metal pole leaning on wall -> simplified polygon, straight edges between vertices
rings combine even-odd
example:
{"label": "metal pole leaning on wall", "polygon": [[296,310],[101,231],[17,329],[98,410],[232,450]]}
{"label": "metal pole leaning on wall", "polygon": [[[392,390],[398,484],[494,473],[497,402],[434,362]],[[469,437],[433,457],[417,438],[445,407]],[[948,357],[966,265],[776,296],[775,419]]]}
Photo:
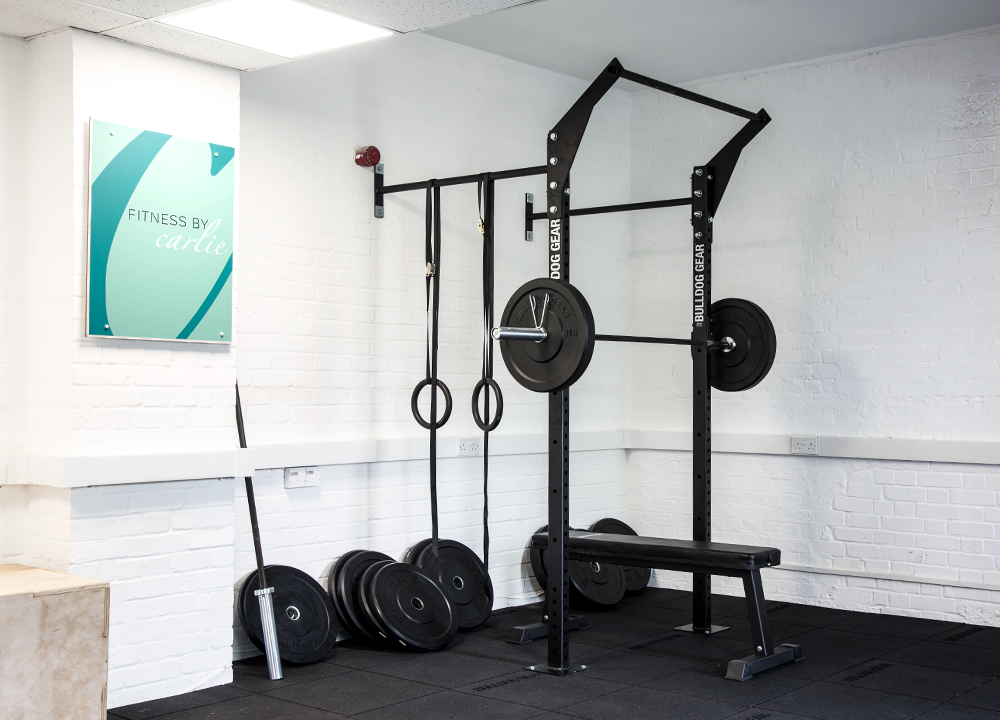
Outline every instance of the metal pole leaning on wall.
{"label": "metal pole leaning on wall", "polygon": [[[245,481],[251,527],[258,572],[258,588],[255,592],[259,602],[263,636],[270,679],[277,680],[283,677],[274,618],[272,596],[275,589],[268,586],[266,580],[252,478],[245,475]],[[239,391],[237,382],[236,387],[236,414],[238,434],[241,449],[247,448]]]}

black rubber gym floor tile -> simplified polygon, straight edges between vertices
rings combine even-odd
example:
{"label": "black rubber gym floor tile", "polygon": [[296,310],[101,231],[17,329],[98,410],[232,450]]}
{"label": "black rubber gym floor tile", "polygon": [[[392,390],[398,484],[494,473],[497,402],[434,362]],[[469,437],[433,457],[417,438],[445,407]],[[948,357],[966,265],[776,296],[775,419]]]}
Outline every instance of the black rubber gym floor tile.
{"label": "black rubber gym floor tile", "polygon": [[737,705],[643,687],[630,687],[612,694],[606,695],[563,708],[560,712],[589,720],[662,720],[666,718],[673,720],[714,720],[732,715],[742,709]]}
{"label": "black rubber gym floor tile", "polygon": [[806,716],[775,711],[770,709],[764,710],[754,707],[744,710],[729,717],[725,720],[805,720]]}
{"label": "black rubber gym floor tile", "polygon": [[933,700],[946,701],[956,697],[986,682],[990,678],[952,671],[894,662],[879,659],[871,661],[829,678],[825,681],[889,692]]}
{"label": "black rubber gym floor tile", "polygon": [[557,710],[570,705],[612,693],[624,688],[623,684],[598,679],[583,671],[560,677],[528,670],[522,670],[481,683],[471,684],[457,689],[459,692],[517,704],[527,705],[544,710]]}
{"label": "black rubber gym floor tile", "polygon": [[767,671],[771,674],[779,674],[811,680],[821,680],[868,662],[869,658],[839,655],[820,651],[813,648],[802,647],[803,661],[783,664]]}
{"label": "black rubber gym floor tile", "polygon": [[952,645],[987,648],[1000,648],[1000,628],[966,625],[956,625],[949,629],[928,639]]}
{"label": "black rubber gym floor tile", "polygon": [[636,685],[651,681],[696,666],[696,663],[668,657],[658,657],[638,653],[607,649],[587,656],[586,663],[588,668],[585,672],[591,677],[627,685]]}
{"label": "black rubber gym floor tile", "polygon": [[348,668],[362,670],[397,661],[403,655],[408,654],[404,651],[373,645],[351,640],[337,644],[333,652],[326,658],[324,662]]}
{"label": "black rubber gym floor tile", "polygon": [[231,700],[249,695],[249,691],[244,690],[231,684],[215,687],[166,698],[116,708],[113,712],[119,717],[125,720],[142,720],[146,718],[153,718],[179,711],[202,707],[213,704]]}
{"label": "black rubber gym floor tile", "polygon": [[723,661],[704,664],[664,677],[645,683],[644,686],[659,690],[712,699],[745,707],[755,705],[795,690],[809,684],[810,680],[762,672],[754,676],[751,680],[740,682],[725,679],[727,663]]}
{"label": "black rubber gym floor tile", "polygon": [[269,697],[290,701],[315,708],[328,709],[348,716],[391,705],[438,692],[440,688],[399,678],[363,671],[351,671],[342,674],[271,691],[265,694]]}
{"label": "black rubber gym floor tile", "polygon": [[1000,676],[1000,649],[991,649],[928,641],[918,641],[909,646],[883,656],[881,659],[892,662],[900,662],[987,676]]}
{"label": "black rubber gym floor tile", "polygon": [[[714,636],[732,640],[745,640],[748,647],[752,647],[752,636],[749,618],[745,616],[731,616],[733,617],[715,619],[714,623],[728,626],[729,630],[723,631]],[[770,625],[773,639],[775,644],[779,644],[789,638],[811,632],[814,628],[807,626],[788,624],[781,622],[771,622]]]}
{"label": "black rubber gym floor tile", "polygon": [[165,720],[341,720],[347,716],[325,710],[306,706],[260,695],[250,695],[233,700],[183,711],[164,716]]}
{"label": "black rubber gym floor tile", "polygon": [[651,629],[645,626],[618,622],[602,617],[596,619],[591,616],[587,616],[591,626],[580,631],[580,640],[590,645],[609,648],[625,644],[634,644],[651,638],[663,632],[661,628]]}
{"label": "black rubber gym floor tile", "polygon": [[768,615],[771,622],[776,622],[820,628],[835,624],[859,615],[857,612],[782,602],[772,603],[768,602]]}
{"label": "black rubber gym floor tile", "polygon": [[354,716],[358,720],[524,720],[538,716],[539,710],[533,707],[495,700],[452,691],[443,691],[438,693]]}
{"label": "black rubber gym floor tile", "polygon": [[976,707],[1000,712],[1000,679],[994,678],[972,689],[951,701],[952,703],[960,705]]}
{"label": "black rubber gym floor tile", "polygon": [[[667,605],[631,605],[629,606],[621,606],[613,613],[613,620],[620,623],[636,625],[641,627],[669,629],[692,622],[690,610],[680,610]],[[590,621],[592,615],[584,612]]]}
{"label": "black rubber gym floor tile", "polygon": [[933,637],[960,627],[958,624],[932,620],[883,614],[858,614],[853,617],[828,626],[829,629],[885,636],[918,639],[929,639]]}
{"label": "black rubber gym floor tile", "polygon": [[[712,594],[711,599],[711,605],[713,621],[717,623],[717,618],[726,617],[732,615],[748,613],[745,597],[741,596],[732,596]],[[685,612],[689,617],[692,612],[692,601],[690,597],[681,597],[663,604],[666,607],[670,607]]]}
{"label": "black rubber gym floor tile", "polygon": [[888,637],[842,631],[829,628],[821,628],[785,638],[785,641],[800,645],[805,653],[807,649],[843,655],[867,658],[875,658],[895,651],[917,642],[910,638]]}
{"label": "black rubber gym floor tile", "polygon": [[731,656],[741,656],[750,654],[752,649],[748,641],[734,641],[721,638],[717,635],[709,636],[697,635],[682,631],[671,631],[636,644],[617,646],[618,650],[679,659],[701,664]]}
{"label": "black rubber gym floor tile", "polygon": [[282,679],[274,681],[270,680],[265,656],[259,656],[233,663],[233,680],[232,687],[254,693],[263,692],[348,672],[350,669],[328,662],[319,662],[307,665],[296,665],[286,662],[282,663]]}
{"label": "black rubber gym floor tile", "polygon": [[[547,638],[541,638],[533,642],[522,645],[511,643],[504,640],[495,640],[456,647],[452,652],[489,658],[523,666],[541,664],[547,662]],[[570,655],[572,663],[583,662],[583,658],[601,649],[597,646],[585,644],[581,641],[584,631],[570,633]]]}
{"label": "black rubber gym floor tile", "polygon": [[953,703],[945,703],[919,716],[919,720],[1000,720],[1000,712],[989,710],[964,706]]}
{"label": "black rubber gym floor tile", "polygon": [[451,689],[472,683],[480,683],[491,678],[507,674],[520,669],[519,665],[488,658],[450,652],[438,652],[417,655],[412,654],[400,660],[373,668],[371,672],[397,677],[436,686],[440,688]]}
{"label": "black rubber gym floor tile", "polygon": [[760,704],[758,708],[775,710],[803,715],[824,720],[908,720],[940,704],[935,701],[862,688],[829,683],[820,681],[811,684]]}

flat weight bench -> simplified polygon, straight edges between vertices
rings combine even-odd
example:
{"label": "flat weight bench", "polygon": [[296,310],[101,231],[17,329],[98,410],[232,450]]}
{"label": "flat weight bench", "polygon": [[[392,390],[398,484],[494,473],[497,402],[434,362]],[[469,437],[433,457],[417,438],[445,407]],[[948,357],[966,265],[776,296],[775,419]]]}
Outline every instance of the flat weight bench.
{"label": "flat weight bench", "polygon": [[[780,565],[780,550],[775,548],[598,533],[571,530],[568,539],[570,560],[590,561],[684,572],[740,577],[743,581],[752,637],[755,650],[754,654],[728,662],[726,678],[741,681],[750,679],[754,674],[788,662],[798,662],[803,658],[800,646],[791,644],[773,645],[760,574],[762,568]],[[531,540],[532,548],[547,549],[548,534],[534,534]]]}

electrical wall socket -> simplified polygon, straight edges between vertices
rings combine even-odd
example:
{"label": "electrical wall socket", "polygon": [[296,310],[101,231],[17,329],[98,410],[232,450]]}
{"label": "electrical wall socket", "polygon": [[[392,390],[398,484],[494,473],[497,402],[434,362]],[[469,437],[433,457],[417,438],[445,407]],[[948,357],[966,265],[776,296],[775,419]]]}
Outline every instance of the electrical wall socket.
{"label": "electrical wall socket", "polygon": [[814,436],[791,436],[791,454],[804,455],[818,455],[818,438]]}
{"label": "electrical wall socket", "polygon": [[320,478],[320,471],[318,467],[299,467],[297,468],[286,468],[284,471],[284,488],[289,489],[318,486]]}
{"label": "electrical wall socket", "polygon": [[458,443],[458,456],[481,456],[483,452],[482,438],[459,438]]}

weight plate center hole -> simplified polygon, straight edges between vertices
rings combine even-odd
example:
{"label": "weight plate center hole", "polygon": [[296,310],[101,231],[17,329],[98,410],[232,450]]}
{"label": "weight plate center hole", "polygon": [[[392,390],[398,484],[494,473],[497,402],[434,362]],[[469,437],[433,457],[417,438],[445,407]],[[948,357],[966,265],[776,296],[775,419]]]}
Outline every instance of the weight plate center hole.
{"label": "weight plate center hole", "polygon": [[297,621],[301,616],[300,612],[298,608],[294,606],[288,606],[285,611],[288,618],[293,621]]}
{"label": "weight plate center hole", "polygon": [[735,341],[732,337],[727,336],[722,339],[724,346],[721,350],[725,353],[731,352],[736,349],[737,345]]}
{"label": "weight plate center hole", "polygon": [[417,597],[413,597],[411,600],[411,604],[415,609],[419,611],[424,609],[425,605],[421,599]]}
{"label": "weight plate center hole", "polygon": [[595,562],[591,562],[590,565],[591,569],[596,573],[599,573],[601,569],[600,564],[601,563]]}
{"label": "weight plate center hole", "polygon": [[457,590],[460,590],[464,588],[464,582],[462,578],[458,576],[453,576],[452,583]]}

